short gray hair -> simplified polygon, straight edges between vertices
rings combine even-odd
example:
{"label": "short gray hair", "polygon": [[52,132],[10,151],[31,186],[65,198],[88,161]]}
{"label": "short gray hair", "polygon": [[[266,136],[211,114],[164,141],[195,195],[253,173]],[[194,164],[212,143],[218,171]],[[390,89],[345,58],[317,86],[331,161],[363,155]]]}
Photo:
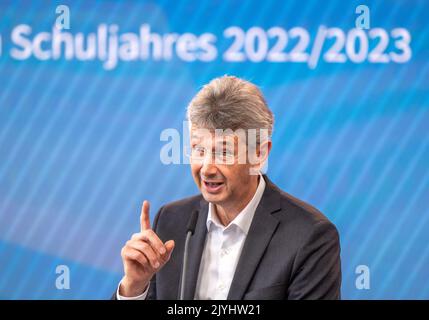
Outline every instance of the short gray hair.
{"label": "short gray hair", "polygon": [[257,136],[259,141],[259,130],[264,129],[268,131],[268,137],[271,137],[273,129],[274,117],[267,104],[260,89],[252,83],[236,77],[227,75],[214,79],[204,86],[196,95],[189,104],[187,111],[187,118],[190,123],[198,127],[210,129],[230,129],[234,131],[238,129],[242,129],[246,130],[253,129],[257,129]]}

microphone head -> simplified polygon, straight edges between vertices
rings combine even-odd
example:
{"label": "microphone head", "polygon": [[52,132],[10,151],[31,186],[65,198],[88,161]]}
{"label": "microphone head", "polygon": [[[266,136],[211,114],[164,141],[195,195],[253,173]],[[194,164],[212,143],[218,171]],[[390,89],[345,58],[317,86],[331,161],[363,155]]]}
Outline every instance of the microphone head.
{"label": "microphone head", "polygon": [[191,234],[193,234],[195,230],[196,225],[198,218],[198,214],[199,214],[198,210],[194,210],[191,214],[191,216],[188,222],[187,228],[187,232],[191,232]]}

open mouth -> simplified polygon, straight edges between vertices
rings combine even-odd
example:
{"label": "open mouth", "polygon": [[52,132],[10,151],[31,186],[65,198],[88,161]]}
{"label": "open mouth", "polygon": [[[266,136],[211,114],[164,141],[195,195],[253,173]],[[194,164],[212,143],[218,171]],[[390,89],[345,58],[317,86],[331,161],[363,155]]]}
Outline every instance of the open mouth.
{"label": "open mouth", "polygon": [[207,181],[203,180],[203,183],[205,187],[208,192],[213,193],[219,192],[221,188],[222,188],[224,184],[223,182],[219,182]]}

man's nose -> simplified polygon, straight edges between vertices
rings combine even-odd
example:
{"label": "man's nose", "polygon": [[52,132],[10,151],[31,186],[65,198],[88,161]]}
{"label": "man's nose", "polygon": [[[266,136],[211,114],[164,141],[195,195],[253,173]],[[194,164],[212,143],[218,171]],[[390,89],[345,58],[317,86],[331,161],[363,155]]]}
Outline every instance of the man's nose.
{"label": "man's nose", "polygon": [[216,175],[217,171],[217,167],[216,167],[213,159],[211,155],[208,155],[203,159],[201,171],[202,175],[207,177],[209,176]]}

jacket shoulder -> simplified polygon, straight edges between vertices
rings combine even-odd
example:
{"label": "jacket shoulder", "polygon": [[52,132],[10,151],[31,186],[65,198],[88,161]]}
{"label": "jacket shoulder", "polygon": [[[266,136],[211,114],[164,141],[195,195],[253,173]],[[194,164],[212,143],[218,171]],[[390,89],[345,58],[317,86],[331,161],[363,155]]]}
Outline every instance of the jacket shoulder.
{"label": "jacket shoulder", "polygon": [[202,199],[202,195],[196,195],[168,203],[161,207],[156,216],[154,222],[154,229],[158,236],[165,241],[171,239],[175,239],[175,235],[185,234],[185,230],[191,213],[195,210],[200,208],[200,203]]}
{"label": "jacket shoulder", "polygon": [[161,210],[163,213],[166,212],[173,212],[187,210],[197,209],[200,207],[200,203],[203,199],[202,194],[192,196],[188,197],[168,203],[163,206]]}
{"label": "jacket shoulder", "polygon": [[276,215],[278,219],[286,221],[302,233],[311,233],[316,228],[322,226],[331,230],[337,233],[336,227],[329,219],[326,215],[310,204],[276,187],[277,191],[280,195],[281,206],[282,210]]}
{"label": "jacket shoulder", "polygon": [[159,211],[155,219],[156,225],[163,224],[161,225],[167,224],[168,226],[172,225],[174,228],[174,223],[176,222],[179,224],[187,219],[191,212],[200,208],[200,204],[203,199],[202,194],[196,195],[185,198],[168,203],[162,206]]}

